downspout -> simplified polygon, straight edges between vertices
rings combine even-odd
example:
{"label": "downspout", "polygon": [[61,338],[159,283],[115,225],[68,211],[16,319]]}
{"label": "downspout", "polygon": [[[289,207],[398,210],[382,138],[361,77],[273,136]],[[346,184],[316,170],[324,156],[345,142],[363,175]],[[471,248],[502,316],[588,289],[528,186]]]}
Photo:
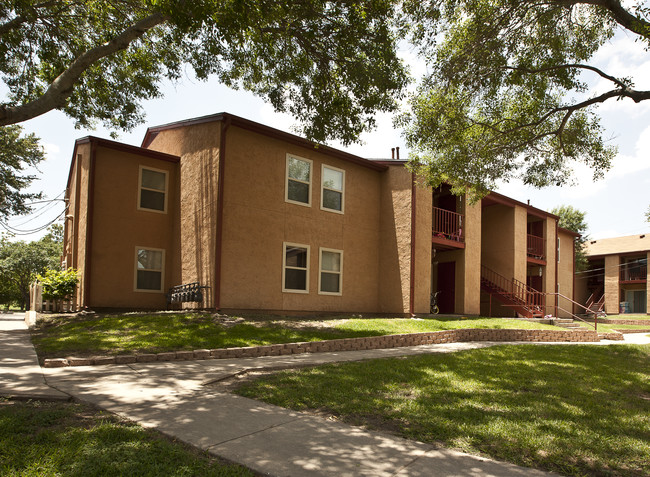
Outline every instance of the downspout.
{"label": "downspout", "polygon": [[415,278],[415,261],[416,231],[416,192],[415,173],[411,172],[412,185],[411,198],[411,243],[410,266],[410,279],[409,312],[413,317],[414,313]]}
{"label": "downspout", "polygon": [[88,215],[86,223],[86,252],[84,270],[84,288],[82,309],[88,309],[91,283],[90,280],[91,269],[92,239],[94,208],[94,196],[95,174],[96,152],[96,145],[95,141],[91,140],[91,149],[89,161],[89,174],[88,197]]}
{"label": "downspout", "polygon": [[576,299],[575,301],[576,296],[575,292],[576,278],[576,265],[575,256],[576,246],[576,237],[573,240],[573,249],[572,262],[573,266],[572,267],[572,291],[571,298],[574,303],[572,306],[572,313],[576,314],[577,309],[575,305]]}
{"label": "downspout", "polygon": [[231,122],[231,118],[227,117],[221,124],[219,152],[218,179],[217,202],[217,221],[215,233],[215,268],[214,291],[214,309],[220,310],[220,293],[221,277],[222,255],[223,219],[224,176],[225,169],[226,147],[226,134]]}
{"label": "downspout", "polygon": [[557,312],[559,304],[559,281],[558,272],[559,256],[558,254],[559,250],[558,233],[559,221],[560,220],[556,219],[555,234],[555,244],[556,248],[555,265],[555,317],[557,317]]}

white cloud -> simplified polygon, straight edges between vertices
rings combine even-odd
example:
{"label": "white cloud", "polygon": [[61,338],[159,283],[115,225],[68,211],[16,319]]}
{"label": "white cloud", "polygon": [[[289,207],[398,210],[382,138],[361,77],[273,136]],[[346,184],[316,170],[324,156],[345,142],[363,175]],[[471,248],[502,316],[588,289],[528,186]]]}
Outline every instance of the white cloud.
{"label": "white cloud", "polygon": [[58,158],[60,152],[60,148],[59,145],[51,143],[45,143],[43,146],[45,152],[46,158],[46,159],[50,160],[54,160]]}

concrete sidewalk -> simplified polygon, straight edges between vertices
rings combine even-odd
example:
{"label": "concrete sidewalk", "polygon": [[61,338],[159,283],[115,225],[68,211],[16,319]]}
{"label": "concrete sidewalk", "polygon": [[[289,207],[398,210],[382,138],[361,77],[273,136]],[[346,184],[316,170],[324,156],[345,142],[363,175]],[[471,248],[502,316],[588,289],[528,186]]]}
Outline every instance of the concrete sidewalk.
{"label": "concrete sidewalk", "polygon": [[140,363],[125,365],[44,369],[48,383],[79,398],[214,454],[266,474],[277,476],[538,476],[551,474],[484,459],[377,432],[373,432],[317,417],[288,410],[220,391],[214,382],[247,370],[321,364],[331,362],[460,350],[490,346],[495,343],[456,343],[447,345],[430,345],[409,348],[238,359],[159,363]]}
{"label": "concrete sidewalk", "polygon": [[24,320],[24,313],[0,313],[0,396],[16,399],[69,400],[70,396],[47,385],[41,369]]}
{"label": "concrete sidewalk", "polygon": [[[0,378],[0,395],[32,396],[53,394],[62,398],[71,395],[224,458],[239,463],[264,474],[278,476],[545,476],[552,474],[476,457],[378,432],[373,432],[310,415],[288,410],[224,392],[215,382],[248,370],[281,368],[377,358],[464,350],[503,344],[484,342],[440,344],[413,347],[253,358],[174,362],[139,363],[124,365],[39,369],[33,348],[21,319],[0,316]],[[646,335],[632,337],[637,342],[650,342]]]}

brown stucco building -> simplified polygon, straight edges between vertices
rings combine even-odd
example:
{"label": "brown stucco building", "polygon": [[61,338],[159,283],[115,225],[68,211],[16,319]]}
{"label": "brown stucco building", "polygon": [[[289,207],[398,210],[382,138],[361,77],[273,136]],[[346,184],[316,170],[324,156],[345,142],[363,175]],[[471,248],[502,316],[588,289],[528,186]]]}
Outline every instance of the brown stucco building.
{"label": "brown stucco building", "polygon": [[650,235],[641,234],[628,236],[588,241],[585,246],[585,251],[588,261],[588,269],[579,274],[576,282],[577,296],[594,311],[603,311],[609,315],[616,314],[635,313],[650,314],[650,289],[648,285],[650,278],[647,265],[650,258]]}
{"label": "brown stucco building", "polygon": [[474,205],[465,198],[451,195],[447,186],[434,190],[421,186],[400,160],[368,160],[226,113],[149,128],[140,148],[89,136],[76,142],[67,186],[68,212],[65,225],[64,262],[79,270],[81,280],[75,300],[77,308],[166,308],[166,291],[172,286],[195,281],[206,287],[200,303],[183,305],[214,309],[313,312],[350,312],[400,314],[429,313],[431,291],[437,291],[441,313],[509,315],[522,314],[559,314],[557,292],[573,298],[573,233],[558,228],[556,216],[493,192]]}

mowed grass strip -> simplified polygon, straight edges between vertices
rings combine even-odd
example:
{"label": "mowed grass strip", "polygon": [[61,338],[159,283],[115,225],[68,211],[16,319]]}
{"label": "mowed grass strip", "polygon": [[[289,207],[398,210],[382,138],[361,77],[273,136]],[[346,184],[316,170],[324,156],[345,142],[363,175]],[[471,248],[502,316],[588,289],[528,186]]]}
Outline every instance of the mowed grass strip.
{"label": "mowed grass strip", "polygon": [[483,318],[389,319],[365,319],[340,317],[324,320],[299,320],[294,318],[259,316],[239,320],[238,324],[232,324],[208,313],[162,313],[158,314],[134,314],[91,316],[57,316],[40,321],[32,331],[32,340],[40,358],[51,358],[71,356],[112,355],[142,352],[154,353],[170,351],[256,346],[283,343],[329,340],[334,339],[446,330],[458,328],[501,328],[558,329],[551,326],[510,319]]}
{"label": "mowed grass strip", "polygon": [[235,392],[244,396],[301,411],[313,410],[332,415],[348,423],[394,432],[406,438],[445,446],[526,466],[577,476],[650,476],[650,346],[618,345],[602,346],[502,345],[489,348],[455,353],[339,364],[284,372],[245,384]]}
{"label": "mowed grass strip", "polygon": [[190,476],[251,477],[255,475],[252,471],[240,466],[224,463],[201,452],[129,422],[119,420],[113,416],[85,405],[68,403],[22,402],[0,401],[0,475],[29,477],[66,476],[102,477],[111,476]]}

